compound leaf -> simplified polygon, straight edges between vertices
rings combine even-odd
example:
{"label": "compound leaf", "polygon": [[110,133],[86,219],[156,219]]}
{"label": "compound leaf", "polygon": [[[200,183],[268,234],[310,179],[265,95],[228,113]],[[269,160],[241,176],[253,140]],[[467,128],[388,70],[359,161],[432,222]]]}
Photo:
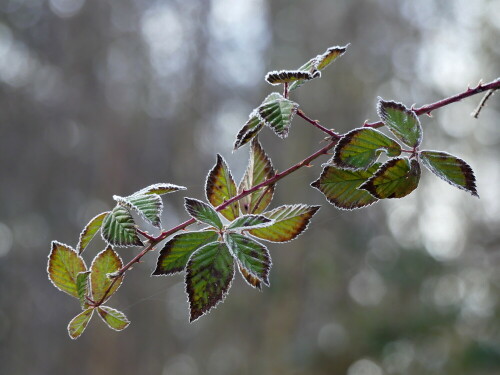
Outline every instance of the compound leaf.
{"label": "compound leaf", "polygon": [[240,130],[236,136],[236,140],[234,146],[234,150],[239,148],[254,138],[260,131],[264,127],[264,123],[261,120],[257,113],[253,111],[248,120]]}
{"label": "compound leaf", "polygon": [[142,246],[142,243],[137,233],[132,215],[124,207],[116,206],[105,218],[102,225],[101,232],[103,239],[110,244],[114,246],[124,247],[131,246]]}
{"label": "compound leaf", "polygon": [[421,144],[422,138],[422,130],[420,122],[414,111],[409,109],[401,103],[379,99],[377,110],[379,115],[383,122],[395,136],[408,146],[415,148]]}
{"label": "compound leaf", "polygon": [[87,270],[86,266],[82,258],[69,246],[53,240],[51,250],[49,257],[47,272],[50,280],[56,288],[76,298],[79,298],[77,283],[78,274]]}
{"label": "compound leaf", "polygon": [[310,185],[322,192],[330,203],[339,208],[349,210],[364,207],[372,204],[378,200],[365,190],[358,189],[360,185],[369,179],[377,170],[381,164],[377,163],[367,170],[348,170],[339,168],[335,166],[326,166],[323,170],[318,180],[315,181]]}
{"label": "compound leaf", "polygon": [[82,253],[98,231],[99,231],[102,225],[104,219],[109,212],[104,212],[100,214],[91,219],[89,223],[84,228],[80,235],[76,250],[77,250],[78,254]]}
{"label": "compound leaf", "polygon": [[257,110],[261,120],[263,122],[268,126],[281,138],[286,138],[288,134],[292,119],[298,108],[298,104],[288,99],[277,93],[273,93],[268,96]]}
{"label": "compound leaf", "polygon": [[199,248],[210,243],[217,241],[218,237],[217,233],[213,231],[200,231],[196,232],[189,232],[176,235],[165,244],[159,255],[156,268],[152,275],[168,275],[183,271],[191,255]]}
{"label": "compound leaf", "polygon": [[143,195],[156,194],[161,195],[181,190],[186,190],[186,187],[176,185],[168,183],[156,183],[144,188],[137,192],[132,195]]}
{"label": "compound leaf", "polygon": [[445,152],[429,151],[423,151],[419,154],[423,164],[433,173],[440,178],[452,185],[458,188],[469,192],[474,196],[479,197],[476,188],[475,177],[472,168],[463,160]]}
{"label": "compound leaf", "polygon": [[130,322],[127,318],[124,313],[115,309],[111,308],[107,306],[99,306],[97,309],[100,316],[105,323],[113,330],[120,331],[126,328],[130,323]]}
{"label": "compound leaf", "polygon": [[[210,172],[207,177],[205,188],[207,200],[215,207],[220,205],[237,195],[237,188],[230,171],[222,156],[218,154],[216,164]],[[220,212],[224,217],[231,221],[239,216],[239,202],[237,201],[231,204]]]}
{"label": "compound leaf", "polygon": [[265,80],[272,85],[277,85],[285,83],[289,83],[301,80],[305,81],[310,80],[314,78],[313,74],[307,71],[299,70],[282,70],[280,71],[272,71],[266,74]]}
{"label": "compound leaf", "polygon": [[78,297],[79,298],[82,309],[86,309],[88,307],[88,303],[87,298],[89,295],[89,288],[88,281],[90,273],[90,271],[86,271],[78,273],[76,281],[76,285]]}
{"label": "compound leaf", "polygon": [[199,200],[191,198],[185,198],[185,207],[187,212],[196,220],[200,222],[219,229],[223,228],[222,222],[218,214],[213,207]]}
{"label": "compound leaf", "polygon": [[101,251],[94,259],[91,266],[91,273],[90,277],[91,285],[92,297],[94,301],[102,303],[109,299],[114,294],[121,284],[124,276],[122,276],[115,278],[111,278],[107,275],[114,273],[124,266],[121,259],[111,246],[108,246],[105,250]]}
{"label": "compound leaf", "polygon": [[243,215],[231,222],[227,228],[228,229],[244,229],[244,230],[260,228],[270,225],[273,221],[261,215]]}
{"label": "compound leaf", "polygon": [[219,242],[215,242],[204,246],[197,250],[191,257],[186,268],[186,290],[190,305],[190,322],[194,321],[211,309],[224,299],[231,285],[234,275],[234,261],[226,244]]}
{"label": "compound leaf", "polygon": [[399,144],[382,133],[374,129],[364,128],[359,128],[351,131],[344,135],[339,141],[335,147],[335,151],[333,161],[336,165],[342,168],[357,169],[365,169],[372,165],[378,158],[381,152],[384,151],[391,157],[398,156],[401,154],[401,148]]}
{"label": "compound leaf", "polygon": [[[269,158],[258,141],[254,139],[250,151],[250,156],[247,169],[239,185],[238,191],[241,192],[249,189],[275,176],[275,171]],[[267,208],[271,201],[274,193],[275,185],[271,184],[260,189],[246,196],[240,200],[240,209],[245,214],[258,214],[262,212]]]}
{"label": "compound leaf", "polygon": [[256,237],[273,242],[287,242],[294,239],[306,229],[312,217],[321,206],[309,206],[302,204],[297,204],[295,205],[284,205],[263,214],[270,219],[274,220],[274,224],[266,227],[250,230],[249,233]]}
{"label": "compound leaf", "polygon": [[161,227],[161,213],[163,209],[163,204],[160,196],[156,194],[149,194],[143,195],[135,194],[125,198],[114,195],[113,198],[119,205],[129,209],[135,212],[151,224],[156,227]]}
{"label": "compound leaf", "polygon": [[388,161],[379,168],[372,177],[358,188],[366,190],[375,197],[380,199],[389,198],[401,198],[409,194],[417,188],[419,182],[421,170],[418,161],[414,159],[410,160],[406,158],[395,158]]}
{"label": "compound leaf", "polygon": [[72,339],[77,339],[83,333],[87,326],[93,314],[94,308],[90,308],[85,310],[73,318],[69,323],[67,328],[69,335]]}
{"label": "compound leaf", "polygon": [[237,259],[239,265],[251,275],[264,283],[264,284],[269,285],[269,281],[268,277],[271,264],[271,259],[267,248],[263,245],[243,235],[235,233],[226,233],[224,236],[224,240],[233,256]]}

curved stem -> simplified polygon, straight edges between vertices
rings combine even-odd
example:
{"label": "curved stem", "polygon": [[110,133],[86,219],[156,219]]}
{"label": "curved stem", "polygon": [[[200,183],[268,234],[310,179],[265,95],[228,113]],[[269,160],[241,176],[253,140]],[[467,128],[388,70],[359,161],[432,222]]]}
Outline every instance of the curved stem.
{"label": "curved stem", "polygon": [[340,138],[340,136],[331,130],[328,129],[322,126],[317,120],[313,120],[307,116],[305,114],[300,108],[297,112],[297,115],[313,125],[325,133],[329,135],[334,138]]}

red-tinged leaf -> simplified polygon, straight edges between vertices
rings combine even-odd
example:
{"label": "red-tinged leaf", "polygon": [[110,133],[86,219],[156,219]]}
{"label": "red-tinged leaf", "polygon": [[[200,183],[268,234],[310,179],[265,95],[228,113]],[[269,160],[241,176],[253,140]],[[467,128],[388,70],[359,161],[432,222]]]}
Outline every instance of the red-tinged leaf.
{"label": "red-tinged leaf", "polygon": [[272,71],[266,74],[265,80],[272,85],[277,85],[285,83],[290,83],[295,81],[302,80],[306,81],[314,78],[313,74],[307,71],[295,70],[282,70],[280,71]]}
{"label": "red-tinged leaf", "polygon": [[97,308],[99,315],[106,324],[113,330],[120,331],[126,328],[130,323],[126,316],[122,312],[107,306],[101,306]]}
{"label": "red-tinged leaf", "polygon": [[239,265],[254,277],[258,279],[267,285],[269,285],[269,281],[268,277],[271,266],[271,259],[268,251],[266,247],[258,242],[249,238],[250,237],[235,233],[225,233],[224,239],[231,253],[237,260]]}
{"label": "red-tinged leaf", "polygon": [[264,127],[264,123],[260,119],[256,112],[252,112],[249,119],[240,130],[236,136],[236,140],[234,146],[234,150],[236,150],[254,138],[260,131]]}
{"label": "red-tinged leaf", "polygon": [[240,265],[239,266],[239,270],[242,276],[249,285],[259,290],[262,290],[262,282],[251,274],[244,268]]}
{"label": "red-tinged leaf", "polygon": [[395,158],[388,161],[379,168],[372,177],[360,186],[360,189],[366,190],[375,197],[380,199],[391,198],[401,198],[409,194],[417,188],[419,181],[421,172],[419,162],[414,159],[410,160],[406,158]]}
{"label": "red-tinged leaf", "polygon": [[87,326],[93,314],[94,310],[93,308],[88,308],[90,309],[85,310],[73,318],[69,323],[67,328],[69,335],[72,339],[77,339],[83,333]]}
{"label": "red-tinged leaf", "polygon": [[178,234],[168,241],[160,252],[157,262],[157,266],[152,275],[170,275],[184,270],[189,259],[196,250],[210,243],[217,241],[218,237],[217,233],[213,231],[201,231],[197,232],[190,232]]}
{"label": "red-tinged leaf", "polygon": [[121,284],[124,276],[122,276],[115,278],[111,278],[107,275],[114,273],[123,267],[123,262],[116,252],[110,246],[102,251],[95,257],[91,266],[91,273],[90,277],[91,285],[92,297],[95,302],[104,303],[114,294]]}
{"label": "red-tinged leaf", "polygon": [[357,171],[343,169],[333,166],[326,166],[323,171],[318,180],[314,181],[311,185],[323,193],[328,201],[338,208],[348,210],[365,207],[379,201],[365,190],[358,189],[363,183],[373,176],[380,166],[380,163],[376,163],[367,170],[355,170]]}
{"label": "red-tinged leaf", "polygon": [[132,195],[143,195],[156,194],[161,195],[181,190],[186,190],[186,187],[176,185],[168,183],[156,183],[144,188],[137,192]]}
{"label": "red-tinged leaf", "polygon": [[256,237],[273,242],[287,242],[294,239],[306,229],[313,215],[314,215],[321,206],[309,206],[302,204],[298,204],[294,205],[287,205],[281,206],[269,212],[263,214],[270,219],[274,220],[274,224],[266,227],[252,230],[249,231],[250,234]]}
{"label": "red-tinged leaf", "polygon": [[100,230],[104,219],[109,212],[104,212],[98,215],[91,219],[89,223],[84,228],[80,235],[76,250],[77,250],[78,254],[82,253],[98,231]]}
{"label": "red-tinged leaf", "polygon": [[161,226],[161,215],[163,208],[163,204],[162,200],[160,196],[156,194],[152,194],[140,195],[136,194],[128,197],[113,196],[113,199],[121,206],[137,213],[144,219],[150,223],[154,226],[160,228]]}
{"label": "red-tinged leaf", "polygon": [[101,230],[101,235],[105,241],[114,246],[124,247],[133,246],[141,246],[143,245],[137,233],[133,217],[131,215],[124,207],[117,206],[106,216],[103,222]]}
{"label": "red-tinged leaf", "polygon": [[278,93],[271,93],[257,109],[257,112],[261,121],[271,128],[279,137],[284,138],[288,136],[289,129],[293,118],[298,109],[298,104],[284,97]]}
{"label": "red-tinged leaf", "polygon": [[234,260],[225,243],[217,242],[206,245],[199,249],[191,256],[186,269],[186,290],[190,305],[190,321],[192,322],[210,310],[225,298],[230,287],[234,276]]}
{"label": "red-tinged leaf", "polygon": [[[241,192],[249,189],[275,176],[275,171],[270,159],[263,149],[259,142],[255,139],[252,144],[248,166],[240,183],[238,191]],[[272,199],[276,185],[271,184],[260,189],[246,196],[240,200],[240,208],[243,214],[258,214],[263,212],[269,205]]]}
{"label": "red-tinged leaf", "polygon": [[474,196],[479,197],[476,188],[475,177],[472,168],[463,160],[447,153],[434,151],[421,151],[420,157],[424,166],[437,176],[450,184],[458,188],[469,192]]}
{"label": "red-tinged leaf", "polygon": [[219,229],[223,229],[223,225],[218,213],[216,212],[214,208],[207,204],[203,202],[196,199],[190,198],[185,198],[185,208],[189,215],[193,217],[197,221]]}
{"label": "red-tinged leaf", "polygon": [[87,270],[86,266],[82,258],[69,246],[53,240],[51,252],[49,258],[47,272],[50,280],[56,288],[76,298],[79,298],[77,284],[77,278],[79,273]]}
{"label": "red-tinged leaf", "polygon": [[[237,195],[237,188],[230,171],[222,156],[218,154],[216,164],[207,177],[205,188],[207,200],[215,207],[220,205]],[[239,216],[239,202],[235,202],[219,212],[226,218],[231,221]]]}
{"label": "red-tinged leaf", "polygon": [[383,122],[395,136],[408,146],[416,148],[421,144],[422,138],[422,130],[420,122],[414,111],[409,109],[401,103],[379,99],[377,110],[379,115]]}
{"label": "red-tinged leaf", "polygon": [[399,144],[382,133],[374,129],[366,128],[359,128],[351,131],[344,135],[339,141],[335,147],[335,151],[333,159],[334,164],[342,168],[353,169],[365,169],[374,164],[383,150],[392,157],[401,155],[401,148]]}

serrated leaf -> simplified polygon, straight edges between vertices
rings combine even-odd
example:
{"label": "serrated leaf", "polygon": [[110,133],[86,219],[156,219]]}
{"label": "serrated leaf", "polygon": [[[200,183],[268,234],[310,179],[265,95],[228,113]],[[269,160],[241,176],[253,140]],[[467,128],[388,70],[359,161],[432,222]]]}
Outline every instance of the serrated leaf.
{"label": "serrated leaf", "polygon": [[476,188],[475,177],[472,168],[463,160],[445,152],[429,151],[421,151],[420,157],[424,166],[437,176],[452,185],[458,188],[469,192],[474,196],[479,197]]}
{"label": "serrated leaf", "polygon": [[189,232],[176,235],[165,244],[159,255],[156,268],[152,275],[168,275],[183,271],[191,255],[199,248],[213,242],[217,241],[218,237],[217,233],[213,231],[201,231],[197,232]]}
{"label": "serrated leaf", "polygon": [[83,333],[89,322],[93,314],[94,308],[90,308],[85,310],[73,318],[69,323],[67,328],[69,334],[72,339],[77,339]]}
{"label": "serrated leaf", "polygon": [[114,294],[121,284],[123,279],[123,275],[117,278],[111,278],[107,275],[117,271],[123,267],[123,262],[116,252],[109,246],[98,254],[94,259],[91,266],[91,274],[90,276],[92,297],[95,303],[103,303],[109,299]]}
{"label": "serrated leaf", "polygon": [[124,247],[131,246],[143,246],[142,242],[138,236],[133,218],[129,212],[123,207],[117,205],[105,218],[102,225],[101,232],[103,239],[111,245]]}
{"label": "serrated leaf", "polygon": [[236,136],[236,140],[234,146],[234,150],[236,150],[254,138],[260,131],[264,127],[264,123],[260,119],[256,112],[252,112],[249,119],[240,130]]}
{"label": "serrated leaf", "polygon": [[264,228],[260,228],[249,231],[250,234],[256,237],[273,242],[287,242],[294,239],[306,229],[312,217],[321,206],[309,206],[302,204],[297,204],[295,205],[283,205],[269,212],[264,213],[265,216],[275,221],[273,224]]}
{"label": "serrated leaf", "polygon": [[272,85],[277,85],[285,83],[290,83],[295,81],[302,80],[306,81],[314,78],[313,74],[307,71],[299,70],[282,70],[280,71],[272,71],[266,74],[265,80]]}
{"label": "serrated leaf", "polygon": [[97,308],[98,310],[98,314],[107,325],[113,330],[120,331],[126,328],[130,323],[130,322],[127,318],[124,313],[115,309],[111,308],[107,306],[101,306]]}
{"label": "serrated leaf", "polygon": [[366,190],[375,197],[380,199],[391,198],[401,198],[409,194],[417,188],[421,172],[419,162],[414,159],[410,160],[406,158],[395,158],[388,161],[379,168],[372,177],[358,188]]}
{"label": "serrated leaf", "polygon": [[79,239],[76,249],[79,255],[83,252],[95,235],[100,229],[102,225],[104,219],[109,212],[109,211],[99,214],[90,220],[81,233]]}
{"label": "serrated leaf", "polygon": [[263,245],[243,235],[235,233],[225,233],[224,239],[231,253],[237,260],[240,266],[250,273],[253,277],[257,278],[265,284],[269,286],[269,281],[268,277],[271,264],[271,259],[267,248]]}
{"label": "serrated leaf", "polygon": [[239,270],[242,276],[249,285],[257,289],[262,290],[262,282],[251,274],[244,268],[240,265],[239,266]]}
{"label": "serrated leaf", "polygon": [[51,250],[49,257],[47,272],[50,280],[56,288],[76,298],[79,298],[77,284],[77,278],[79,273],[87,270],[86,266],[82,258],[69,246],[53,240]]}
{"label": "serrated leaf", "polygon": [[245,229],[245,230],[265,227],[271,224],[272,220],[265,217],[261,215],[244,215],[231,222],[227,228],[228,230],[233,229]]}
{"label": "serrated leaf", "polygon": [[[275,171],[269,158],[258,141],[254,139],[250,152],[250,156],[247,168],[243,177],[239,185],[238,191],[241,193],[243,190],[247,190],[275,176]],[[258,214],[262,212],[267,208],[271,201],[275,190],[275,185],[272,184],[262,188],[257,191],[246,196],[240,200],[240,208],[243,214]]]}
{"label": "serrated leaf", "polygon": [[358,189],[360,185],[369,179],[377,171],[381,164],[377,163],[367,170],[348,170],[339,168],[335,166],[326,166],[323,170],[318,180],[315,181],[310,185],[322,192],[330,203],[339,208],[349,210],[364,207],[372,204],[379,200],[364,190]]}
{"label": "serrated leaf", "polygon": [[196,251],[191,257],[186,268],[186,290],[190,305],[190,322],[194,321],[211,309],[224,299],[231,285],[234,275],[234,260],[225,243],[215,242],[204,246]]}
{"label": "serrated leaf", "polygon": [[135,212],[151,224],[156,227],[161,227],[161,215],[163,208],[163,204],[160,196],[156,194],[151,194],[143,195],[135,194],[128,197],[113,196],[113,198],[119,205]]}
{"label": "serrated leaf", "polygon": [[[207,200],[215,207],[220,205],[237,195],[237,188],[230,171],[224,159],[218,153],[216,164],[207,177],[205,188]],[[231,204],[220,212],[225,218],[231,221],[239,216],[239,202],[237,201]]]}
{"label": "serrated leaf", "polygon": [[168,183],[156,183],[144,188],[137,192],[132,195],[143,195],[156,194],[161,195],[181,190],[186,190],[186,187],[176,185]]}
{"label": "serrated leaf", "polygon": [[422,130],[420,122],[414,111],[409,109],[401,103],[379,99],[377,110],[379,115],[383,122],[395,136],[408,146],[415,148],[421,144],[422,138]]}
{"label": "serrated leaf", "polygon": [[[319,77],[321,76],[320,71],[324,69],[339,57],[343,55],[347,49],[348,45],[344,46],[337,46],[329,47],[324,53],[313,58],[303,65],[297,70],[307,71],[313,74],[313,78]],[[307,81],[305,80],[299,80],[292,83],[289,87],[289,92],[299,87]]]}
{"label": "serrated leaf", "polygon": [[[298,104],[284,97],[277,93],[273,93],[268,96],[262,105],[258,107],[257,112],[259,114],[261,121],[271,128],[280,138],[287,138],[292,119],[298,108]],[[274,98],[276,99],[270,99],[270,97]]]}
{"label": "serrated leaf", "polygon": [[82,309],[86,309],[88,306],[87,296],[89,296],[89,290],[88,281],[90,273],[90,271],[86,271],[78,273],[76,281],[76,285],[78,297],[79,298]]}
{"label": "serrated leaf", "polygon": [[357,169],[366,169],[375,163],[382,151],[386,152],[388,156],[392,157],[401,155],[401,148],[399,144],[382,133],[374,129],[364,128],[359,128],[351,131],[346,134],[340,139],[335,147],[334,155],[332,160],[338,166],[342,168]]}
{"label": "serrated leaf", "polygon": [[185,208],[188,213],[196,220],[200,222],[219,229],[223,228],[222,222],[218,214],[213,207],[199,200],[191,198],[185,198]]}

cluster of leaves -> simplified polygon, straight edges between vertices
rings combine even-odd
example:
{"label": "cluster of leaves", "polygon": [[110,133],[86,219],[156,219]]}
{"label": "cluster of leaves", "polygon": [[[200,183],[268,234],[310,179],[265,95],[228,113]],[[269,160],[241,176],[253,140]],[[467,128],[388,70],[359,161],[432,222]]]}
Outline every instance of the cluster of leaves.
{"label": "cluster of leaves", "polygon": [[[455,156],[439,151],[419,150],[422,140],[422,128],[418,117],[414,111],[399,103],[380,99],[378,103],[378,113],[383,123],[400,143],[375,129],[366,127],[354,129],[341,137],[335,147],[333,157],[326,164],[320,177],[311,184],[325,195],[328,201],[339,208],[348,210],[367,206],[386,198],[402,198],[417,188],[421,173],[420,162],[434,174],[450,184],[477,196],[474,174],[470,166],[464,161]],[[389,159],[384,163],[377,162],[383,151]],[[402,152],[408,153],[409,157],[401,157]],[[408,150],[403,149],[402,144],[412,148]]]}

